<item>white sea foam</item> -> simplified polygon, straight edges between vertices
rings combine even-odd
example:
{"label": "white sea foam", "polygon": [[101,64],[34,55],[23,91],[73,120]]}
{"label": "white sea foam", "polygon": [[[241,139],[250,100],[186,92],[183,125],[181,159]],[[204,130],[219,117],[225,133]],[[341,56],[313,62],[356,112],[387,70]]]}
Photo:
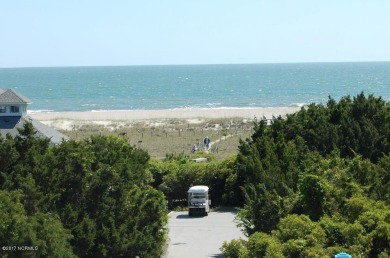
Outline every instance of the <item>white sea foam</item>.
{"label": "white sea foam", "polygon": [[44,110],[28,110],[27,113],[30,114],[41,113],[56,112],[53,110],[46,110],[42,109]]}
{"label": "white sea foam", "polygon": [[293,103],[289,106],[294,107],[303,107],[309,105],[306,103]]}

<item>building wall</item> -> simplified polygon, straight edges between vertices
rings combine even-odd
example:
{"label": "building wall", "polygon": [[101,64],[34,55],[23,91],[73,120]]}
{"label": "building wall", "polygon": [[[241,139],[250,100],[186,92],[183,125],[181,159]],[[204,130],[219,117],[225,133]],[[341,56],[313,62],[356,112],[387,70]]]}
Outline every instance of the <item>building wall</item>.
{"label": "building wall", "polygon": [[0,103],[0,116],[25,116],[27,113],[27,104],[19,104],[21,103],[15,104],[4,104]]}

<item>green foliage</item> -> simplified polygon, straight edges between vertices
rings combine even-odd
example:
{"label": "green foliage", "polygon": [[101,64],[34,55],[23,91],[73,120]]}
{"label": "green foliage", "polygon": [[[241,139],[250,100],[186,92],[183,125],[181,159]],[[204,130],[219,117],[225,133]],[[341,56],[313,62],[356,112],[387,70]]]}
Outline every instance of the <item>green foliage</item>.
{"label": "green foliage", "polygon": [[[37,213],[32,216],[28,216],[24,207],[20,200],[23,195],[19,192],[12,192],[0,190],[0,223],[1,227],[0,234],[0,242],[4,246],[27,246],[33,248],[33,250],[23,251],[23,255],[37,257],[74,257],[72,249],[69,243],[71,236],[68,230],[64,229],[63,225],[57,216],[49,213]],[[0,254],[5,255],[19,256],[21,251],[16,250],[8,251],[1,250]]]}
{"label": "green foliage", "polygon": [[249,257],[256,257],[277,258],[281,258],[285,257],[282,252],[282,247],[280,242],[275,238],[270,236],[270,235],[260,232],[256,232],[250,237],[246,246],[247,246]]}
{"label": "green foliage", "polygon": [[299,191],[301,195],[301,199],[302,211],[306,214],[313,220],[317,221],[320,217],[324,215],[325,211],[327,184],[325,180],[321,180],[319,176],[308,174],[302,176],[302,178],[299,183]]}
{"label": "green foliage", "polygon": [[308,216],[304,215],[300,215],[292,214],[293,215],[288,215],[284,218],[281,219],[277,226],[276,230],[271,234],[284,243],[290,243],[295,246],[291,241],[298,241],[299,245],[303,245],[303,247],[321,246],[326,242],[325,233],[318,223],[313,222]]}
{"label": "green foliage", "polygon": [[116,256],[157,255],[161,250],[165,237],[163,229],[167,219],[165,213],[166,209],[163,195],[148,185],[152,176],[147,172],[146,168],[149,157],[144,151],[134,149],[118,138],[112,137],[92,137],[89,141],[81,142],[75,142],[71,141],[64,143],[53,150],[53,154],[61,162],[53,163],[51,157],[48,161],[52,167],[47,176],[56,180],[52,184],[55,199],[51,200],[54,204],[66,226],[71,229],[75,236],[72,242],[76,249],[79,256]]}
{"label": "green foliage", "polygon": [[244,190],[245,198],[245,207],[238,212],[237,219],[241,222],[238,224],[244,228],[247,235],[251,235],[257,231],[260,231],[270,233],[272,229],[274,229],[278,222],[281,215],[281,202],[280,198],[277,194],[267,191],[264,185],[257,185],[256,187],[248,184]]}
{"label": "green foliage", "polygon": [[[278,118],[268,127],[263,121],[255,125],[255,131],[251,138],[241,142],[235,166],[236,170],[234,180],[230,185],[235,185],[235,194],[244,205],[236,218],[249,236],[248,241],[242,243],[243,252],[251,253],[253,257],[266,257],[266,243],[274,243],[285,257],[328,257],[342,251],[348,251],[354,257],[387,257],[390,253],[389,229],[390,163],[390,105],[381,99],[371,95],[367,97],[362,93],[353,98],[344,97],[338,102],[330,98],[326,105],[311,104],[295,114],[288,115],[286,119]],[[259,239],[258,234],[262,234],[263,243]]]}
{"label": "green foliage", "polygon": [[335,149],[339,149],[342,157],[352,157],[359,153],[365,158],[376,161],[384,154],[389,153],[390,147],[389,143],[390,129],[390,108],[388,104],[380,98],[376,98],[371,95],[367,97],[362,93],[352,99],[349,97],[343,97],[338,103],[334,100],[330,98],[326,106],[313,104],[292,115],[288,115],[286,120],[280,118],[275,121],[270,129],[264,129],[264,126],[259,126],[259,131],[255,132],[252,138],[254,142],[266,136],[272,136],[275,142],[282,139],[286,142],[302,137],[309,149],[313,151],[317,151],[323,155],[329,154]]}
{"label": "green foliage", "polygon": [[353,158],[348,167],[350,173],[353,177],[364,189],[368,196],[374,199],[383,200],[389,200],[390,192],[390,158],[388,154],[380,158],[377,164],[373,163],[366,159],[364,159],[360,156]]}
{"label": "green foliage", "polygon": [[229,242],[224,242],[221,248],[220,249],[223,253],[225,258],[249,258],[247,249],[245,241],[240,239],[241,240],[233,240]]}
{"label": "green foliage", "polygon": [[148,169],[149,155],[143,151],[129,146],[125,140],[110,136],[106,137],[95,136],[85,141],[68,141],[54,147],[49,147],[48,141],[35,137],[33,128],[28,124],[20,132],[20,136],[0,138],[0,154],[2,161],[0,165],[0,204],[1,208],[0,221],[3,228],[0,232],[0,242],[15,246],[38,246],[38,251],[31,252],[31,256],[58,257],[72,257],[76,255],[82,257],[136,257],[159,257],[166,240],[166,229],[167,217],[165,197],[161,192],[151,187],[152,175]]}
{"label": "green foliage", "polygon": [[209,186],[209,193],[212,200],[212,204],[216,206],[221,205],[228,205],[233,203],[234,199],[230,194],[234,193],[233,188],[235,187],[234,172],[235,158],[234,157],[221,161],[205,162],[197,163],[189,159],[190,158],[184,159],[153,160],[150,162],[148,170],[153,174],[153,181],[152,185],[156,188],[162,191],[168,200],[169,208],[173,208],[179,205],[186,206],[187,202],[187,191],[191,185],[205,185]]}

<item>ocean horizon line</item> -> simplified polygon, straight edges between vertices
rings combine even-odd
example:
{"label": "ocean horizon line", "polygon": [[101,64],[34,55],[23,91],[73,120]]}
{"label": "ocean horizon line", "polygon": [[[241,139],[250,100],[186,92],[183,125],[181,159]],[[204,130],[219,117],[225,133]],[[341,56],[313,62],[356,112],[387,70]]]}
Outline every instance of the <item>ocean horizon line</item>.
{"label": "ocean horizon line", "polygon": [[64,65],[42,66],[24,66],[4,67],[0,67],[0,69],[33,69],[38,68],[36,69],[43,68],[47,69],[54,68],[98,68],[113,67],[111,68],[120,67],[146,67],[173,66],[214,66],[227,65],[225,66],[234,65],[287,65],[292,64],[290,65],[299,64],[353,64],[362,63],[360,64],[369,63],[390,63],[390,60],[385,61],[381,60],[369,60],[367,61],[312,61],[290,62],[262,62],[256,63],[258,62],[238,63],[196,63],[174,64],[109,64],[105,65],[101,64],[95,65]]}

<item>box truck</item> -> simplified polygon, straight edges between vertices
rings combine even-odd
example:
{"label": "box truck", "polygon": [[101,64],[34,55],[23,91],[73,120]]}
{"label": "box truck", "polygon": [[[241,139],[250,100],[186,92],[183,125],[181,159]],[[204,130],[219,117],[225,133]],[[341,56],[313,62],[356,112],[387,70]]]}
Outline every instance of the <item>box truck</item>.
{"label": "box truck", "polygon": [[203,215],[207,216],[210,210],[211,201],[209,198],[209,187],[202,185],[196,185],[198,186],[193,186],[189,188],[188,193],[188,214],[189,216],[198,215]]}

